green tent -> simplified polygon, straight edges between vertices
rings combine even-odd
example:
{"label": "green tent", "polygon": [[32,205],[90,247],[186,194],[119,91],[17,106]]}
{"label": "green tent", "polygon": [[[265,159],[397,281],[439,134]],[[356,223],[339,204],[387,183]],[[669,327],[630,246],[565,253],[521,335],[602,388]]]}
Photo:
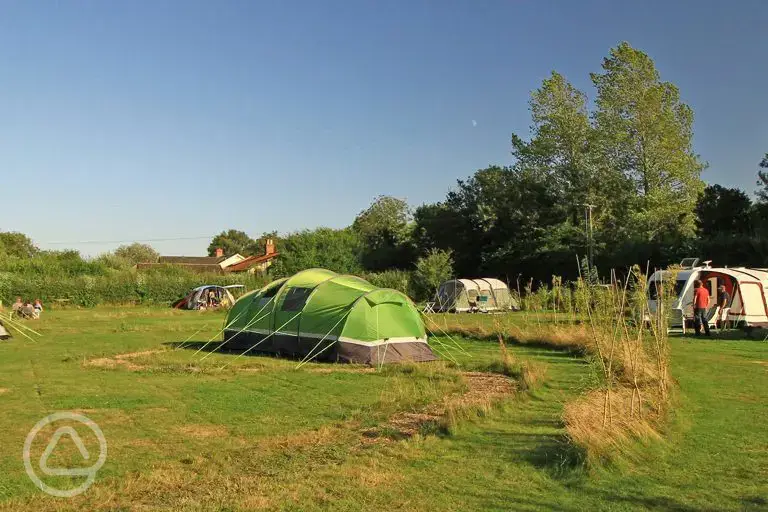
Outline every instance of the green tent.
{"label": "green tent", "polygon": [[428,344],[424,325],[416,308],[409,298],[396,290],[377,288],[361,278],[349,275],[340,275],[324,269],[310,269],[298,273],[291,277],[274,281],[260,290],[241,297],[229,312],[225,325],[224,337],[226,349],[274,353],[325,360],[373,364],[401,361],[427,361],[436,359]]}

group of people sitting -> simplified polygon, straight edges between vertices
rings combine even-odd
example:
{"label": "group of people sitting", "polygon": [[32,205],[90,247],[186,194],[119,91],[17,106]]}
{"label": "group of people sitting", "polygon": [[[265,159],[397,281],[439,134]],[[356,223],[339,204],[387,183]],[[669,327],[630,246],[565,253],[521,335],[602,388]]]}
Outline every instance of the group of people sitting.
{"label": "group of people sitting", "polygon": [[39,319],[43,309],[40,299],[37,299],[32,303],[28,301],[24,302],[21,297],[17,297],[16,300],[12,306],[12,311],[13,315],[22,318],[35,319]]}

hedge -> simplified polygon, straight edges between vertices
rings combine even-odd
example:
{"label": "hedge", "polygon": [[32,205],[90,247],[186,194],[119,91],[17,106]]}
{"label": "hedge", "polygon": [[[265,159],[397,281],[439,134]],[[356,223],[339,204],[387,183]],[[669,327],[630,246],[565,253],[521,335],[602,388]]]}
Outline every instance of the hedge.
{"label": "hedge", "polygon": [[268,282],[267,276],[247,274],[206,274],[192,273],[177,269],[164,269],[159,271],[139,272],[132,270],[114,270],[102,275],[53,275],[7,272],[0,272],[0,299],[5,304],[11,304],[18,295],[25,301],[39,299],[47,306],[56,305],[57,299],[67,299],[68,304],[83,307],[90,307],[102,304],[145,304],[149,303],[166,304],[181,298],[191,289],[204,284],[226,285],[233,284],[244,284],[248,290],[260,288]]}

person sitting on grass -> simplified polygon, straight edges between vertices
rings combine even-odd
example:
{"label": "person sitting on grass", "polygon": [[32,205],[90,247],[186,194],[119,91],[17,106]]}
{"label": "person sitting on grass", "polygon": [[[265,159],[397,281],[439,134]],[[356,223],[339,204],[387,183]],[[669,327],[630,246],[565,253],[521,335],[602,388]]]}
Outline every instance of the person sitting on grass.
{"label": "person sitting on grass", "polygon": [[694,320],[695,336],[701,336],[701,326],[703,325],[704,331],[707,336],[710,336],[710,332],[709,323],[707,317],[707,313],[709,306],[709,302],[710,296],[709,292],[700,280],[696,280],[694,283]]}
{"label": "person sitting on grass", "polygon": [[35,310],[33,305],[29,302],[27,302],[21,309],[21,314],[22,318],[30,319],[34,318]]}
{"label": "person sitting on grass", "polygon": [[17,297],[15,302],[13,303],[12,308],[12,312],[14,316],[21,316],[21,311],[24,306],[23,302],[21,297]]}
{"label": "person sitting on grass", "polygon": [[39,319],[42,311],[43,311],[42,303],[41,303],[40,299],[36,299],[33,305],[34,311],[33,317],[36,319]]}

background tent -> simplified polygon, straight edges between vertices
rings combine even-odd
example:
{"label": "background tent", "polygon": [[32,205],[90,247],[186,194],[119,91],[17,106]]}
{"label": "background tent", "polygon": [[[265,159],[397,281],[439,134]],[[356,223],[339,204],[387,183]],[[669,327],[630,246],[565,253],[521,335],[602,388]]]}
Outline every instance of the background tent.
{"label": "background tent", "polygon": [[341,275],[322,269],[310,269],[272,283],[260,290],[241,297],[229,312],[224,333],[225,349],[249,350],[328,360],[372,364],[400,361],[427,361],[437,359],[428,345],[424,326],[418,310],[407,296],[395,290],[378,288],[355,276]]}
{"label": "background tent", "polygon": [[435,311],[444,312],[466,312],[476,309],[487,311],[518,309],[518,304],[511,294],[506,284],[498,279],[490,278],[480,278],[476,279],[458,279],[446,281],[439,286],[435,299]]}
{"label": "background tent", "polygon": [[196,310],[207,304],[207,299],[210,291],[214,292],[217,301],[219,305],[226,306],[234,304],[235,300],[230,290],[236,288],[244,288],[244,285],[231,285],[227,286],[209,285],[204,285],[196,288],[191,291],[184,297],[173,304],[173,308],[183,309]]}

